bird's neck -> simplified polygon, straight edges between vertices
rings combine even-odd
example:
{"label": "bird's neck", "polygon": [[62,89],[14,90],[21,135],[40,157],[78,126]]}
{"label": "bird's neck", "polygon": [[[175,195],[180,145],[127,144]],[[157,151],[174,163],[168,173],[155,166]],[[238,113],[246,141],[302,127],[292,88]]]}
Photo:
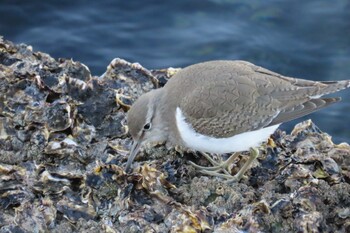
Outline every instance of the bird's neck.
{"label": "bird's neck", "polygon": [[166,136],[166,141],[167,145],[174,146],[178,145],[179,146],[183,146],[183,143],[177,127],[176,124],[176,109],[178,106],[178,98],[170,98],[168,94],[165,92],[161,93],[161,97],[158,104],[156,111],[159,116],[162,125],[162,129],[163,129]]}

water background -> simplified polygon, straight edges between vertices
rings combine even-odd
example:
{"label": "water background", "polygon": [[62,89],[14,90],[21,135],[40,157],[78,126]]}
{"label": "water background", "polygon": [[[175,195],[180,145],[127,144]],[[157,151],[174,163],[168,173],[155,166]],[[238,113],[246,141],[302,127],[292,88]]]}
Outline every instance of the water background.
{"label": "water background", "polygon": [[[138,62],[148,69],[172,67],[182,67],[202,61],[218,59],[239,59],[246,60],[284,75],[315,80],[335,80],[350,79],[350,0],[312,0],[306,1],[300,0],[288,1],[274,0],[254,1],[240,0],[129,0],[73,1],[57,0],[43,1],[34,0],[28,1],[0,0],[0,35],[16,43],[25,43],[33,46],[34,50],[48,53],[55,58],[72,58],[85,64],[89,67],[93,75],[102,75],[112,58],[119,57],[132,62]],[[326,109],[283,125],[282,129],[289,131],[298,122],[310,118],[324,131],[332,135],[337,143],[344,141],[350,143],[350,89],[335,95],[343,97],[343,101]]]}

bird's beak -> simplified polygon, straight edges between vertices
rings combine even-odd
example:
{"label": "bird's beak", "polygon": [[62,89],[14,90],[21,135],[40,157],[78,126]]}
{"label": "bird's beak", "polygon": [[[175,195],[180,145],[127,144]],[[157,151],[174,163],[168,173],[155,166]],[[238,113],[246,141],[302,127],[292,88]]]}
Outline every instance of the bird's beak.
{"label": "bird's beak", "polygon": [[132,147],[130,151],[130,154],[126,164],[125,170],[128,174],[130,171],[131,165],[135,158],[142,144],[142,140],[141,138],[138,140],[134,140]]}

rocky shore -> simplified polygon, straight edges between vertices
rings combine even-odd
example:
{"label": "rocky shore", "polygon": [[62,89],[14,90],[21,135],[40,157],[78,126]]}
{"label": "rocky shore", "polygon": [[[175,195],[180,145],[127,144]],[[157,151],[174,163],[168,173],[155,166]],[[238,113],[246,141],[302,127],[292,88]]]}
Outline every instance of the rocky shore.
{"label": "rocky shore", "polygon": [[[123,170],[131,143],[126,123],[126,113],[135,99],[143,93],[163,86],[178,69],[149,70],[136,63],[132,64],[122,59],[114,59],[101,77],[92,76],[88,68],[79,62],[68,59],[55,59],[44,53],[33,51],[32,47],[24,44],[17,45],[0,37],[0,232],[206,232],[350,232],[350,146],[346,143],[334,144],[328,134],[324,133],[310,121],[299,123],[290,134],[278,130],[272,137],[246,178],[239,183],[227,184],[221,179],[202,175],[190,165],[188,160],[204,166],[210,165],[199,153],[172,149],[168,150],[162,145],[145,148],[136,159],[133,173],[127,175]],[[247,157],[243,153],[240,161],[232,169],[233,174]]]}

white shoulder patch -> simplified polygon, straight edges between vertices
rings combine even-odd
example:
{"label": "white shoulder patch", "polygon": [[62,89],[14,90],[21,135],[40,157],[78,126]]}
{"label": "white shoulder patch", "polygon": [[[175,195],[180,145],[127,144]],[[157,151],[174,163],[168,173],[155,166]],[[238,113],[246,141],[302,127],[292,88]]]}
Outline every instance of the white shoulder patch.
{"label": "white shoulder patch", "polygon": [[273,132],[278,128],[279,124],[261,129],[253,131],[243,133],[227,138],[216,138],[209,136],[197,133],[193,128],[186,120],[180,108],[177,106],[176,113],[176,123],[181,137],[187,147],[194,150],[211,153],[216,153],[218,154],[235,152],[246,151],[253,147],[260,146],[261,143],[266,141]]}

